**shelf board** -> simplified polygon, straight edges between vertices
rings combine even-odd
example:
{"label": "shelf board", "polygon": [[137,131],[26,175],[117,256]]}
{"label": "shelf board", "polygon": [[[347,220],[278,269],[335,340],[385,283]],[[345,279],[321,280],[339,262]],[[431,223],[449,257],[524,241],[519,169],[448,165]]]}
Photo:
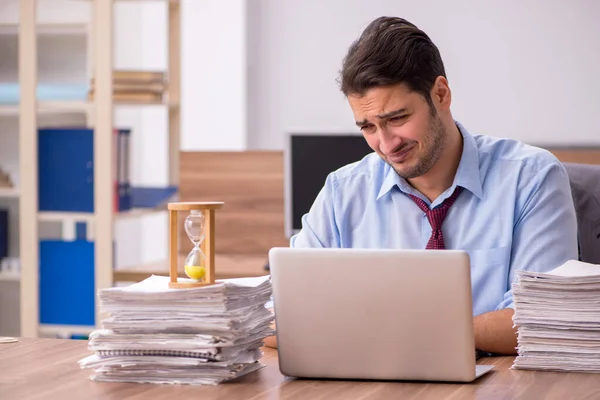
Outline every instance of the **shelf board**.
{"label": "shelf board", "polygon": [[62,325],[58,325],[40,324],[38,329],[40,334],[44,337],[51,337],[59,335],[63,337],[68,337],[73,334],[80,335],[88,335],[93,332],[96,328],[93,326],[80,326]]}
{"label": "shelf board", "polygon": [[[39,35],[86,35],[88,32],[88,25],[84,23],[41,23],[37,25],[36,30]],[[19,24],[15,23],[0,23],[0,35],[19,35]]]}
{"label": "shelf board", "polygon": [[128,211],[120,212],[114,218],[121,219],[136,218],[141,216],[150,215],[162,212],[167,212],[166,204],[164,207],[154,208],[145,208],[133,209]]}
{"label": "shelf board", "polygon": [[[74,221],[83,222],[93,222],[95,217],[93,213],[71,212],[63,212],[43,211],[38,213],[38,221],[51,222]],[[161,212],[167,212],[166,207],[163,208],[149,209],[134,209],[114,214],[114,219],[119,219],[134,218],[142,216],[155,214]]]}
{"label": "shelf board", "polygon": [[[89,108],[89,104],[85,101],[38,101],[38,114],[65,113],[85,113]],[[18,116],[20,112],[18,104],[4,104],[0,106],[0,116]]]}
{"label": "shelf board", "polygon": [[19,195],[19,190],[16,188],[4,188],[0,187],[0,198],[18,198],[20,194]]}
{"label": "shelf board", "polygon": [[[38,114],[62,114],[85,113],[89,111],[93,111],[94,103],[86,101],[40,101],[38,104]],[[156,102],[152,103],[144,102],[114,102],[114,106],[167,106],[170,108],[175,108],[179,106],[177,103],[165,101],[166,102]],[[13,105],[0,105],[0,116],[18,116],[20,112],[18,103]]]}
{"label": "shelf board", "polygon": [[[215,269],[216,279],[224,279],[244,277],[264,276],[270,273],[263,268],[267,259],[266,255],[249,254],[247,255],[226,255],[217,253],[215,256]],[[156,262],[128,268],[117,269],[113,271],[113,280],[116,282],[138,282],[147,278],[154,274],[157,275],[169,276],[168,260],[161,260]],[[183,267],[184,262],[187,255],[181,253],[178,257],[178,277],[186,277]]]}
{"label": "shelf board", "polygon": [[38,101],[38,112],[41,113],[65,112],[69,113],[74,112],[79,112],[84,113],[88,111],[90,107],[91,103],[81,100],[83,101]]}
{"label": "shelf board", "polygon": [[[179,4],[181,0],[113,0],[114,3],[127,3],[132,2],[136,3],[151,2],[160,2],[175,3]],[[95,0],[79,0],[77,1],[84,2],[91,2]]]}
{"label": "shelf board", "polygon": [[18,273],[0,272],[0,282],[20,282],[20,274]]}
{"label": "shelf board", "polygon": [[0,104],[0,116],[18,116],[19,114],[19,109],[18,105],[6,105],[2,104],[1,106]]}

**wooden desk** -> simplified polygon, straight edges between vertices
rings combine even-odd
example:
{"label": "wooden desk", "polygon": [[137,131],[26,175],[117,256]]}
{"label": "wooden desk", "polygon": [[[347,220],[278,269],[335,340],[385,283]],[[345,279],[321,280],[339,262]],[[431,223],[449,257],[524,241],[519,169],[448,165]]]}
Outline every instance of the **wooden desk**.
{"label": "wooden desk", "polygon": [[471,384],[420,383],[350,381],[298,380],[282,376],[278,370],[276,350],[266,349],[262,361],[266,368],[231,382],[212,387],[93,382],[89,380],[91,370],[79,368],[77,361],[90,353],[86,341],[54,339],[22,339],[17,343],[0,345],[0,398],[6,400],[71,399],[75,400],[146,399],[151,400],[180,398],[243,400],[276,399],[324,399],[359,399],[363,400],[400,398],[405,399],[558,399],[591,399],[600,397],[600,375],[519,371],[509,369],[513,359],[509,357],[482,359],[479,363],[496,364],[495,370]]}

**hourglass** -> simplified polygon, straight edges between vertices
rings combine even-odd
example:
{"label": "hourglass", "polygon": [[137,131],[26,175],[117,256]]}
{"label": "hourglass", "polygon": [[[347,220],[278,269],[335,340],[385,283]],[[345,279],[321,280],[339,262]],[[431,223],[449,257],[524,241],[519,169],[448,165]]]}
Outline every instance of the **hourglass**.
{"label": "hourglass", "polygon": [[[215,243],[215,211],[223,206],[224,202],[177,202],[168,204],[170,229],[169,230],[169,273],[170,277],[169,288],[186,288],[210,285],[215,283],[215,257],[214,253]],[[178,262],[178,211],[189,211],[184,223],[185,231],[193,246],[184,263],[184,270],[189,280],[182,281],[178,280],[177,266]]]}

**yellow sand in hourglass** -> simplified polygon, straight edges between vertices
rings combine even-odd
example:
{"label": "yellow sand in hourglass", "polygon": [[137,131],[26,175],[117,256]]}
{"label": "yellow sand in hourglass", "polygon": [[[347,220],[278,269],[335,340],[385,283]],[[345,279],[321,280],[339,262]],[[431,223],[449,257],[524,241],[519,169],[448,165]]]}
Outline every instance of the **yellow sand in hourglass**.
{"label": "yellow sand in hourglass", "polygon": [[185,231],[194,246],[193,248],[185,260],[184,267],[185,274],[190,278],[196,281],[201,281],[206,276],[206,257],[199,246],[205,238],[204,230],[205,222],[205,218],[201,210],[190,210],[190,214],[186,218],[184,223]]}
{"label": "yellow sand in hourglass", "polygon": [[[167,205],[169,213],[169,287],[180,289],[198,287],[215,284],[215,212],[223,206],[224,202],[172,202]],[[191,279],[178,280],[178,212],[188,212],[184,224],[185,232],[193,244],[193,248],[186,258],[184,265],[185,274]]]}

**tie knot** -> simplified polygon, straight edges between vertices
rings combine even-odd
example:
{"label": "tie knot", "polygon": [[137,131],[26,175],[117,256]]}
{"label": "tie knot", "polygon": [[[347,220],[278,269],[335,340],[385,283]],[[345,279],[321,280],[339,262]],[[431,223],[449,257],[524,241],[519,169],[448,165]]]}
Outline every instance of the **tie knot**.
{"label": "tie knot", "polygon": [[451,196],[446,199],[438,206],[433,209],[429,209],[428,205],[423,200],[416,196],[409,194],[409,196],[419,207],[424,213],[429,214],[434,212],[438,212],[441,210],[445,210],[446,213],[455,201],[458,196],[462,190],[463,187],[457,186],[455,190]]}

